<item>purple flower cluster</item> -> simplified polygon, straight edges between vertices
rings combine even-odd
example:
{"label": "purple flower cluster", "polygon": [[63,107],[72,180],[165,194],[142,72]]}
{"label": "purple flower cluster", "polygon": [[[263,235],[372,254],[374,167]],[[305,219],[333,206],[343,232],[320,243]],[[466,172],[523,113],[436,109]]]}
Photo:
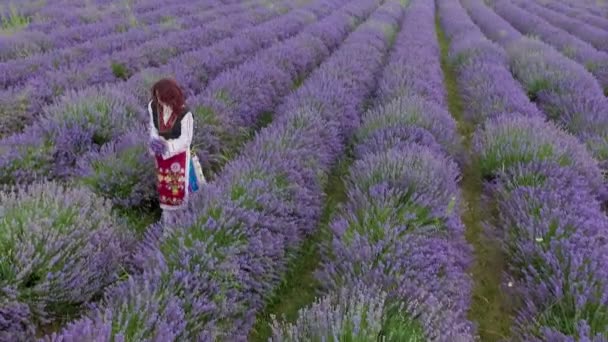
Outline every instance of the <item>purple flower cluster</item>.
{"label": "purple flower cluster", "polygon": [[149,138],[146,126],[141,125],[129,130],[113,141],[89,152],[78,159],[76,167],[76,176],[78,180],[91,189],[97,194],[111,200],[114,205],[125,208],[134,207],[142,207],[149,208],[156,203],[157,194],[155,166],[154,159],[149,156],[147,142]]}
{"label": "purple flower cluster", "polygon": [[[524,5],[521,1],[507,0],[501,0],[493,3],[493,7],[497,14],[501,16],[508,21],[517,29],[525,34],[537,36],[543,41],[553,46],[566,56],[581,64],[593,74],[604,88],[608,89],[608,54],[604,52],[596,50],[592,45],[572,35],[566,31],[552,25],[544,19],[536,15],[532,4]],[[608,41],[608,36],[603,38]],[[521,4],[521,9],[517,4]]]}
{"label": "purple flower cluster", "polygon": [[[515,300],[517,313],[513,330],[513,339],[525,341],[604,341],[608,336],[608,310],[608,220],[597,199],[605,190],[604,180],[597,163],[577,140],[540,116],[508,111],[495,107],[483,98],[502,95],[495,87],[486,87],[485,91],[469,92],[465,87],[463,91],[471,102],[479,102],[484,113],[492,113],[476,132],[473,143],[473,154],[484,176],[492,181],[487,183],[488,194],[497,207],[495,219],[489,229],[501,242],[506,254],[510,281],[504,290],[510,292]],[[484,41],[476,30],[467,29],[471,33],[458,35],[452,41],[452,49],[462,49],[459,53],[481,65],[487,64],[505,67],[484,50],[459,40],[475,36],[477,41]],[[453,26],[470,27],[470,19],[462,15],[463,9],[451,2],[443,1],[440,5],[440,16],[457,15],[461,23],[454,19],[441,21],[449,32]],[[489,23],[494,20],[500,26],[501,21],[489,15],[481,20],[480,13],[492,13],[481,1],[463,0],[473,19],[485,22],[488,26],[481,25],[485,32],[497,32]],[[472,70],[461,69],[459,78],[467,80],[465,72],[477,72]]]}
{"label": "purple flower cluster", "polygon": [[[228,164],[217,181],[206,186],[204,197],[195,197],[185,212],[167,220],[165,226],[151,229],[135,253],[131,268],[138,271],[126,282],[107,294],[105,300],[86,317],[70,325],[59,334],[49,337],[52,341],[79,341],[96,334],[117,338],[131,336],[149,341],[184,340],[245,340],[256,313],[263,305],[266,298],[278,284],[293,249],[299,245],[305,233],[316,227],[322,211],[323,187],[332,166],[345,146],[341,144],[339,128],[348,120],[346,108],[335,107],[315,110],[304,102],[279,115],[271,125],[265,128],[245,147],[241,157]],[[373,91],[373,79],[390,42],[385,32],[396,29],[398,18],[402,12],[398,4],[392,2],[385,5],[347,39],[339,50],[318,68],[304,84],[309,89],[321,82],[334,82],[331,93],[318,94],[329,101],[346,97],[360,106],[364,103],[365,96]],[[343,12],[351,13],[351,23],[369,14],[370,1],[350,2]],[[361,74],[351,75],[348,70],[360,70]]]}
{"label": "purple flower cluster", "polygon": [[[435,11],[434,3],[415,0],[408,7],[380,84],[402,84],[403,88],[380,87],[375,107],[364,115],[360,126],[356,130],[355,161],[346,179],[347,201],[330,224],[331,242],[324,246],[324,262],[317,274],[329,295],[311,308],[302,310],[295,325],[273,324],[275,339],[280,340],[319,339],[363,334],[369,341],[382,337],[397,340],[426,339],[452,341],[473,340],[474,326],[466,317],[470,302],[472,283],[467,271],[472,251],[464,239],[464,227],[459,219],[461,204],[458,183],[460,171],[450,155],[459,153],[455,122],[443,105],[445,96],[439,63],[439,50],[433,48],[437,42],[433,19]],[[371,292],[349,292],[351,288],[358,289],[361,283],[372,288]],[[417,77],[420,68],[437,77]],[[367,312],[375,314],[366,322],[361,321]],[[403,303],[403,307],[396,309],[387,303]],[[412,46],[420,46],[423,50],[408,49]],[[424,39],[431,48],[424,49]],[[380,291],[387,291],[384,299]]]}
{"label": "purple flower cluster", "polygon": [[85,188],[66,188],[54,183],[36,183],[23,190],[0,192],[0,210],[2,217],[0,224],[0,290],[0,318],[1,336],[10,338],[1,340],[13,341],[28,337],[31,341],[33,323],[44,324],[60,317],[68,310],[78,309],[80,305],[99,295],[106,286],[117,280],[121,264],[125,262],[130,241],[125,228],[113,215],[109,204]]}

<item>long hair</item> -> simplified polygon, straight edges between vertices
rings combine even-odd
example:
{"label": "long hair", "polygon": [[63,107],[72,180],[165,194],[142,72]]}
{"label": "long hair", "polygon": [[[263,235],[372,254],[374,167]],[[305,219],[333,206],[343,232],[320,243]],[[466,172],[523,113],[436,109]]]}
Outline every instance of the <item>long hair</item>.
{"label": "long hair", "polygon": [[161,102],[171,107],[172,111],[175,115],[179,114],[182,109],[185,105],[185,100],[183,92],[179,85],[172,79],[165,78],[156,82],[153,86],[151,90],[152,99],[156,101],[158,112],[162,114],[162,107],[160,103]]}

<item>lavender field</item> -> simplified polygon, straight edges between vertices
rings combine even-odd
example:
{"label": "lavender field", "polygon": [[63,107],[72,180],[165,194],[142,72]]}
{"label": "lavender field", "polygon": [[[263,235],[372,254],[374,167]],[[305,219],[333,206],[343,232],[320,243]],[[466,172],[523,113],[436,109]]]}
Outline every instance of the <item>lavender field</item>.
{"label": "lavender field", "polygon": [[[0,342],[338,341],[345,342],[493,341],[608,342],[608,2],[597,0],[0,0]],[[195,121],[193,144],[209,183],[197,191],[183,211],[162,214],[157,199],[155,161],[148,153],[150,86],[167,76],[181,84]]]}

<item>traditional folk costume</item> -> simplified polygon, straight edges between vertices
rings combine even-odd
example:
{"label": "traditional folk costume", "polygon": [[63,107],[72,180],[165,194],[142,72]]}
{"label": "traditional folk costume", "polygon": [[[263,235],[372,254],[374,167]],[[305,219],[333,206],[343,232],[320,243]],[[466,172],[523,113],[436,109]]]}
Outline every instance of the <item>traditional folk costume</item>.
{"label": "traditional folk costume", "polygon": [[189,195],[198,189],[197,174],[201,166],[192,162],[190,147],[193,136],[193,114],[185,107],[179,113],[173,113],[171,107],[163,105],[161,113],[157,110],[158,106],[156,101],[151,101],[148,106],[150,118],[150,137],[154,139],[164,139],[167,147],[164,153],[159,155],[150,150],[156,159],[157,177],[157,187],[159,195],[160,207],[164,210],[174,210],[184,208],[187,204]]}

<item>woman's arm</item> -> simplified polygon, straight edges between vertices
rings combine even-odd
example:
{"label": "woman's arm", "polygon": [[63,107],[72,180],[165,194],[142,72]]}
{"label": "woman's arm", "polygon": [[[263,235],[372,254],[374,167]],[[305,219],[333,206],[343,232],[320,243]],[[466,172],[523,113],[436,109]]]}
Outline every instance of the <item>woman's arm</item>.
{"label": "woman's arm", "polygon": [[[149,131],[150,139],[156,139],[160,138],[158,131],[155,126],[153,120],[153,118],[152,101],[150,101],[148,105],[149,121]],[[148,152],[149,150],[150,155],[155,156],[156,154],[152,148],[148,147]]]}
{"label": "woman's arm", "polygon": [[193,136],[193,116],[191,112],[188,112],[183,118],[181,122],[181,134],[179,138],[166,140],[167,144],[167,151],[163,156],[165,159],[171,157],[188,149],[189,149],[192,142]]}

